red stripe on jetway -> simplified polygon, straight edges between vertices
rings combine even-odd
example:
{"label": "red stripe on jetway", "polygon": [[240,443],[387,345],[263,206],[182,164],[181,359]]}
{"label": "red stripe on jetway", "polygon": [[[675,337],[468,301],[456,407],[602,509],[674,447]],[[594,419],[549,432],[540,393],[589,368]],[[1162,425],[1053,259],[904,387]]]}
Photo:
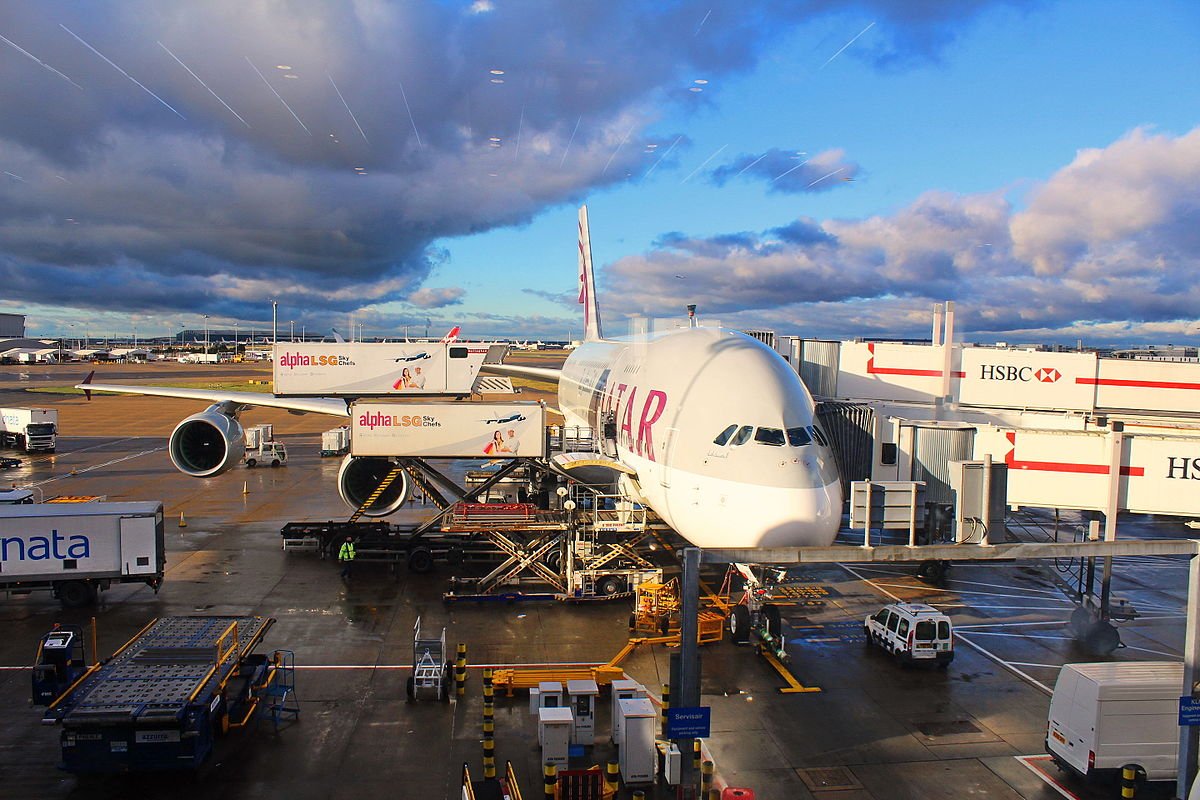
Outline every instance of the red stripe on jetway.
{"label": "red stripe on jetway", "polygon": [[1200,383],[1192,383],[1161,381],[1145,381],[1120,379],[1077,378],[1075,383],[1086,385],[1168,389],[1195,390],[1200,390]]}
{"label": "red stripe on jetway", "polygon": [[[875,367],[874,362],[874,343],[868,343],[868,349],[871,354],[867,364],[867,374],[912,376],[925,377],[943,377],[944,370],[934,370]],[[965,372],[959,371],[952,371],[950,376],[960,378],[965,378]]]}
{"label": "red stripe on jetway", "polygon": [[[1078,474],[1098,474],[1107,475],[1111,468],[1107,465],[1082,464],[1063,462],[1021,461],[1015,460],[1015,432],[1007,432],[1006,436],[1014,448],[1005,457],[1005,463],[1011,469],[1073,473]],[[1122,466],[1119,474],[1135,477],[1143,477],[1145,473],[1144,467],[1128,467]]]}

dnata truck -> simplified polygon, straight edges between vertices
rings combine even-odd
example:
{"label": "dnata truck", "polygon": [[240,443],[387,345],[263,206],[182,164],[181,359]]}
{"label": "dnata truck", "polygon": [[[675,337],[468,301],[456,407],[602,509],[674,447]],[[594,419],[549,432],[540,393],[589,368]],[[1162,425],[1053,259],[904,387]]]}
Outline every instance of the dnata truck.
{"label": "dnata truck", "polygon": [[31,452],[37,451],[54,452],[56,445],[57,421],[57,409],[35,408],[0,408],[0,437],[4,446]]}
{"label": "dnata truck", "polygon": [[1179,699],[1183,692],[1183,664],[1176,662],[1138,662],[1066,663],[1059,674],[1049,708],[1046,745],[1047,751],[1059,766],[1087,778],[1117,774],[1126,765],[1137,766],[1149,781],[1176,779],[1179,741]]}
{"label": "dnata truck", "polygon": [[100,592],[115,583],[145,583],[157,591],[164,575],[165,553],[163,506],[160,502],[95,502],[83,504],[36,503],[0,506],[0,590],[8,596],[50,589],[65,607],[79,607],[93,603]]}

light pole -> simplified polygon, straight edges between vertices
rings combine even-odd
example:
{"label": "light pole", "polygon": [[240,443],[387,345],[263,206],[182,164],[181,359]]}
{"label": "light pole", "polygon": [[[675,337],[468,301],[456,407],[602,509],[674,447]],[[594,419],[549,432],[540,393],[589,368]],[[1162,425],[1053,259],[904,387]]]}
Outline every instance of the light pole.
{"label": "light pole", "polygon": [[272,300],[272,317],[273,321],[272,326],[272,345],[274,346],[277,342],[277,301]]}
{"label": "light pole", "polygon": [[235,321],[235,343],[234,358],[236,359],[238,355],[238,349],[239,327],[239,322]]}
{"label": "light pole", "polygon": [[[209,330],[208,325],[209,315],[205,314],[204,316],[205,334],[205,356],[207,356],[209,352]],[[205,360],[207,361],[207,357]]]}
{"label": "light pole", "polygon": [[295,340],[294,337],[294,320],[289,320],[290,328],[290,340],[293,344]]}

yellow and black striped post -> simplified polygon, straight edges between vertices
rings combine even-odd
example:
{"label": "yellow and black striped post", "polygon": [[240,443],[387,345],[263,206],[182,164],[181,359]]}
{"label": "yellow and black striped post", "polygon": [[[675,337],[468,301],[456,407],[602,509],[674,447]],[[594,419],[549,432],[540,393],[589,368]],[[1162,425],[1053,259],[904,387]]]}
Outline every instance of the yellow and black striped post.
{"label": "yellow and black striped post", "polygon": [[483,716],[485,723],[494,720],[494,705],[488,704],[483,706]]}
{"label": "yellow and black striped post", "polygon": [[484,738],[494,738],[495,723],[493,717],[485,716],[482,727]]}
{"label": "yellow and black striped post", "polygon": [[619,762],[615,760],[609,760],[606,764],[606,771],[605,782],[607,791],[615,794],[619,787]]}
{"label": "yellow and black striped post", "polygon": [[645,800],[645,794],[644,790],[635,790],[632,795],[635,800]]}
{"label": "yellow and black striped post", "polygon": [[1136,798],[1137,782],[1138,767],[1135,765],[1124,765],[1121,770],[1120,789],[1121,793],[1120,798]]}
{"label": "yellow and black striped post", "polygon": [[467,645],[464,643],[459,643],[457,647],[455,669],[455,692],[457,697],[465,697],[465,692],[467,665]]}
{"label": "yellow and black striped post", "polygon": [[487,732],[485,727],[485,732],[483,742],[483,755],[484,779],[489,780],[495,779],[496,775],[495,758],[495,744],[494,739],[491,734]]}
{"label": "yellow and black striped post", "polygon": [[662,738],[667,739],[667,713],[670,703],[670,689],[669,684],[664,684],[662,691],[662,702],[660,714],[661,732]]}
{"label": "yellow and black striped post", "polygon": [[485,710],[494,704],[493,670],[490,667],[483,670],[483,701]]}
{"label": "yellow and black striped post", "polygon": [[556,794],[557,774],[557,766],[553,763],[547,761],[544,765],[544,794],[545,800],[553,800]]}
{"label": "yellow and black striped post", "polygon": [[704,760],[701,766],[700,774],[701,776],[701,800],[707,800],[712,795],[715,766],[713,762],[709,760]]}
{"label": "yellow and black striped post", "polygon": [[693,769],[698,772],[701,767],[701,739],[693,739]]}
{"label": "yellow and black striped post", "polygon": [[721,794],[720,790],[713,786],[709,791],[706,797],[704,797],[700,800],[721,800]]}

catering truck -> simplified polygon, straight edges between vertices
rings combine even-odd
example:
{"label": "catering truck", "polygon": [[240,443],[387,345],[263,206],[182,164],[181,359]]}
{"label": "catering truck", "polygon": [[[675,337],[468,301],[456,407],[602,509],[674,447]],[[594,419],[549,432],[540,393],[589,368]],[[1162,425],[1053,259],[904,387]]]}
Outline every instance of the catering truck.
{"label": "catering truck", "polygon": [[0,408],[0,442],[6,447],[32,452],[38,451],[55,452],[57,428],[57,409],[37,408]]}
{"label": "catering truck", "polygon": [[0,590],[7,596],[27,594],[36,590],[51,590],[64,607],[81,607],[95,602],[99,592],[116,583],[145,583],[157,591],[164,575],[165,553],[163,505],[159,502],[93,502],[80,504],[35,503],[0,506]]}

